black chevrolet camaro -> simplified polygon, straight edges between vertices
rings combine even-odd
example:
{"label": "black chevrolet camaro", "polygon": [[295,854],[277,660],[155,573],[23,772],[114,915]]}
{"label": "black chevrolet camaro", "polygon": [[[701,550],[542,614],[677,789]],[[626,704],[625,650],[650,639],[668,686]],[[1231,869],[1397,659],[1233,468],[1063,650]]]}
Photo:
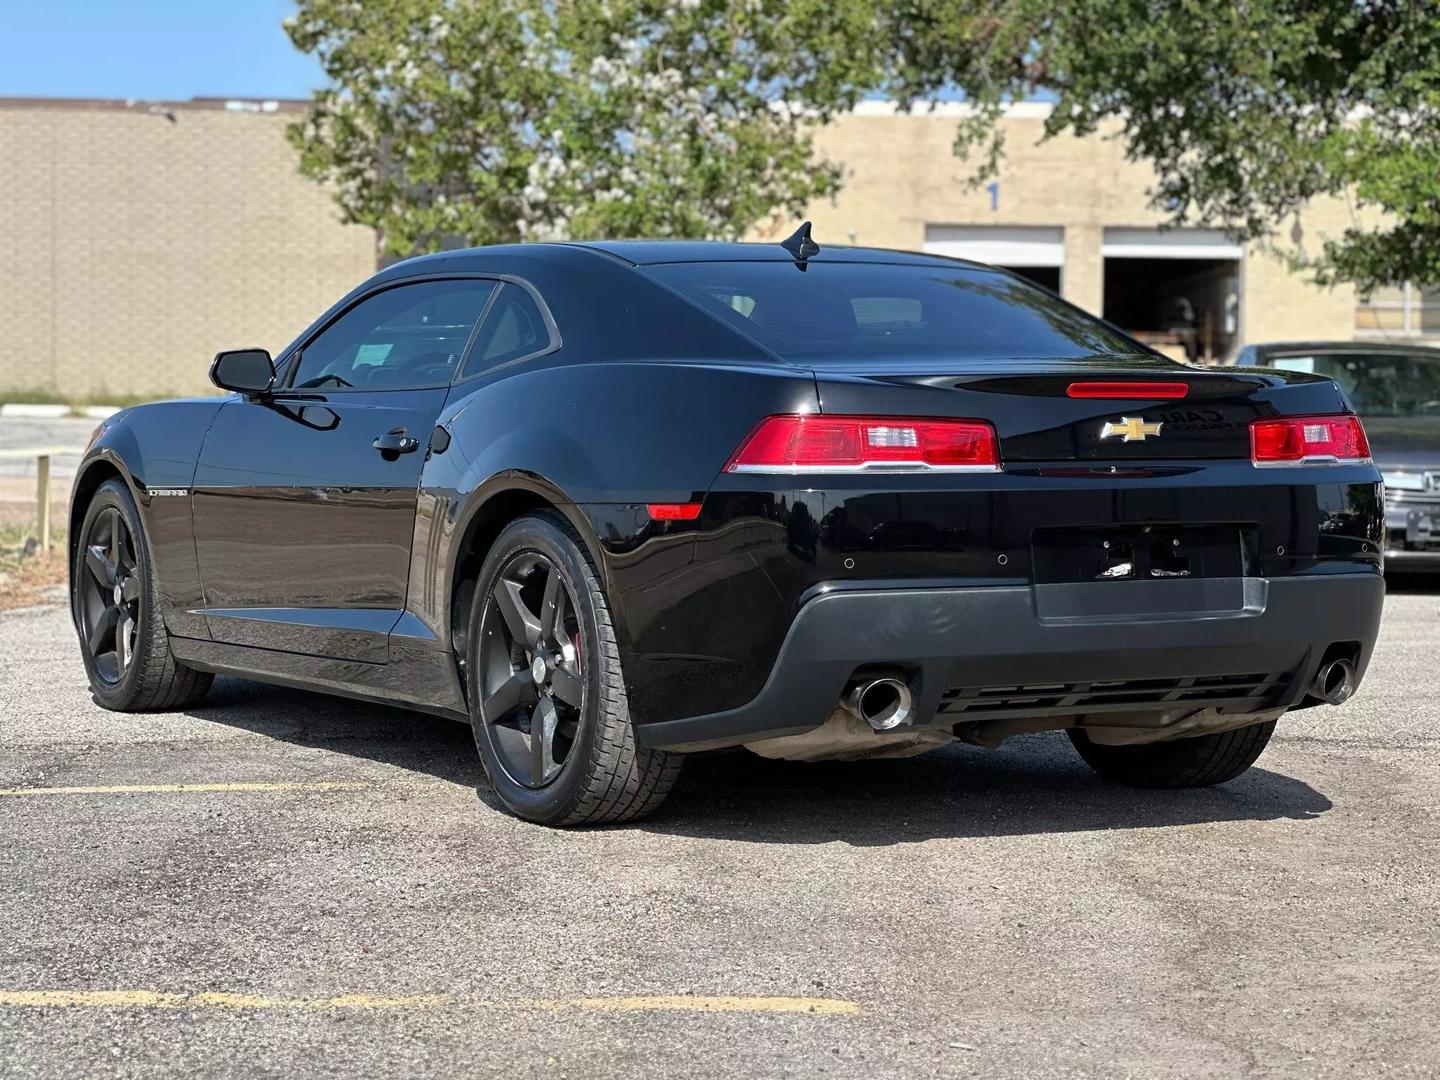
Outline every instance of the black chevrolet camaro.
{"label": "black chevrolet camaro", "polygon": [[1111,781],[1164,788],[1213,784],[1239,775],[1259,756],[1282,712],[1345,700],[1370,660],[1383,598],[1384,503],[1363,430],[1338,383],[1307,372],[1196,368],[1173,362],[1012,274],[966,262],[883,250],[816,248],[805,228],[784,245],[624,242],[511,246],[436,254],[390,266],[335,304],[275,360],[258,348],[220,353],[210,374],[229,396],[149,404],[121,412],[98,429],[77,476],[71,514],[73,612],[94,697],[112,710],[177,709],[198,703],[216,672],[403,706],[468,721],[495,792],[519,816],[553,825],[622,821],[653,811],[676,783],[684,753],[733,746],[797,760],[910,754],[956,739],[987,748],[1016,733],[1065,728],[1083,759]]}

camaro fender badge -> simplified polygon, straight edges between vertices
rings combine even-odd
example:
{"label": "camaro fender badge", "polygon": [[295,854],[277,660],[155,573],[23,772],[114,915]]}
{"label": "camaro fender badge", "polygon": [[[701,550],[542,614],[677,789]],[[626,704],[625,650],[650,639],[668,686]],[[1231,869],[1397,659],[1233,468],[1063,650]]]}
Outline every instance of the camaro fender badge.
{"label": "camaro fender badge", "polygon": [[1149,422],[1137,417],[1122,417],[1120,421],[1106,421],[1101,432],[1101,439],[1118,437],[1127,443],[1134,441],[1142,442],[1152,436],[1159,436],[1164,422]]}
{"label": "camaro fender badge", "polygon": [[186,497],[190,493],[188,488],[150,488],[147,493],[153,497]]}

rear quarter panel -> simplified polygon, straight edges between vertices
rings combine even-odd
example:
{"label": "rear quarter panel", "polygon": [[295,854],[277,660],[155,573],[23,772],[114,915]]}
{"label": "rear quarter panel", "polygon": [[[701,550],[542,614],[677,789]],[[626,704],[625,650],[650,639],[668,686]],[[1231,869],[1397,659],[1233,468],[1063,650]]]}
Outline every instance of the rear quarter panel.
{"label": "rear quarter panel", "polygon": [[[815,410],[814,378],[806,371],[723,362],[568,362],[554,354],[520,368],[457,387],[439,420],[450,440],[443,453],[431,453],[423,472],[412,558],[410,611],[447,642],[455,576],[469,525],[492,498],[511,491],[533,492],[559,507],[588,543],[609,592],[617,636],[628,663],[639,641],[666,635],[669,583],[693,561],[694,522],[651,523],[645,504],[701,501],[735,448],[759,418],[767,414]],[[634,685],[646,679],[636,666]]]}

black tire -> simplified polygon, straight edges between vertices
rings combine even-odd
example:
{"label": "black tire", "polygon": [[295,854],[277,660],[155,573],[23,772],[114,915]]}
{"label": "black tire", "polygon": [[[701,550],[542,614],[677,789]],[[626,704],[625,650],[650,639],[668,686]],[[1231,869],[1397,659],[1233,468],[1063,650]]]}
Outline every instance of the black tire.
{"label": "black tire", "polygon": [[1139,745],[1112,746],[1093,743],[1082,729],[1072,728],[1067,731],[1079,755],[1104,779],[1132,787],[1162,789],[1202,787],[1223,783],[1237,777],[1253,764],[1267,745],[1276,726],[1275,720],[1224,732]]}
{"label": "black tire", "polygon": [[[214,676],[188,668],[174,659],[169,647],[169,637],[158,611],[152,561],[139,513],[127,486],[117,478],[102,483],[88,504],[75,547],[75,563],[71,568],[71,612],[79,633],[82,657],[95,701],[106,709],[124,712],[174,710],[198,703],[208,691]],[[104,628],[97,617],[97,605],[111,606],[106,590],[117,588],[115,578],[102,587],[101,579],[107,560],[91,550],[105,546],[95,541],[111,542],[117,518],[124,526],[124,536],[117,542],[124,553],[123,582],[114,594],[115,630],[109,633],[110,651],[92,644],[90,637],[105,643],[107,633],[90,633]],[[122,618],[133,621],[133,631],[125,634],[123,653],[119,639]]]}
{"label": "black tire", "polygon": [[[683,756],[639,747],[635,737],[609,607],[602,585],[580,537],[560,514],[544,510],[513,521],[496,539],[481,569],[469,619],[467,666],[475,740],[484,769],[499,800],[517,817],[550,826],[593,825],[632,821],[650,814],[662,804],[680,775]],[[546,600],[522,615],[536,618],[531,649],[513,631],[514,608],[505,603],[503,589],[510,587],[515,601],[528,606],[523,589],[543,589],[558,569],[560,600],[551,604],[551,623],[566,623],[545,639]],[[525,673],[537,660],[551,665],[551,681],[567,670],[578,687],[579,702],[566,701],[544,676],[536,676],[532,701],[523,695]],[[537,727],[549,734],[551,749],[534,750]],[[551,702],[548,725],[538,717],[547,694]],[[553,761],[563,747],[563,761]]]}

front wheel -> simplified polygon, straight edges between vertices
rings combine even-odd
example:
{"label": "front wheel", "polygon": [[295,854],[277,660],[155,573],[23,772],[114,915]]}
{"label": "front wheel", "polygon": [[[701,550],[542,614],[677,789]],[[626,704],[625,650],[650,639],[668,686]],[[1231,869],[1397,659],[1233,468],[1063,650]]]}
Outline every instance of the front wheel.
{"label": "front wheel", "polygon": [[79,634],[82,656],[95,702],[116,712],[179,709],[198,702],[208,692],[213,676],[186,667],[174,659],[155,595],[153,566],[139,513],[128,489],[119,479],[111,479],[99,486],[86,510],[71,570],[72,609]]}
{"label": "front wheel", "polygon": [[482,566],[469,623],[468,662],[475,739],[484,768],[498,797],[516,816],[546,825],[601,824],[635,820],[656,810],[679,778],[682,756],[639,747],[635,738],[608,604],[601,584],[577,534],[558,513],[540,512],[517,519],[499,535]]}
{"label": "front wheel", "polygon": [[1133,787],[1168,789],[1211,786],[1234,779],[1249,768],[1268,744],[1276,725],[1274,720],[1223,732],[1138,745],[1111,746],[1092,742],[1082,728],[1069,728],[1068,734],[1078,753],[1103,779]]}

